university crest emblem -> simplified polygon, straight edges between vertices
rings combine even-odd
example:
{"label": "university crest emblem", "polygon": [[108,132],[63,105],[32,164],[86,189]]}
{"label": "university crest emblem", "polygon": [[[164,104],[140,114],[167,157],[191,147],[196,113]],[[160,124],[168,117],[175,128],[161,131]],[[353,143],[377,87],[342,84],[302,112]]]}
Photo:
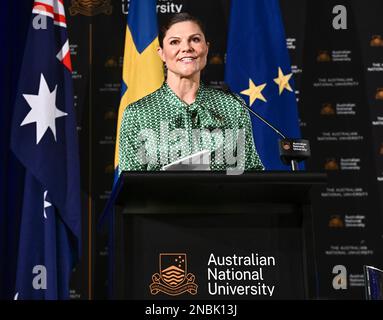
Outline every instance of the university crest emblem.
{"label": "university crest emblem", "polygon": [[104,13],[108,15],[112,14],[113,8],[111,4],[110,5],[110,0],[72,0],[72,4],[69,9],[70,15],[75,16],[73,15],[81,14],[87,16],[93,16],[102,13]]}
{"label": "university crest emblem", "polygon": [[187,292],[195,296],[198,287],[195,283],[195,276],[191,273],[187,273],[187,258],[185,253],[161,253],[159,256],[159,265],[160,273],[155,273],[152,277],[152,282],[150,285],[150,290],[152,295],[156,295],[160,292],[174,296],[182,294]]}

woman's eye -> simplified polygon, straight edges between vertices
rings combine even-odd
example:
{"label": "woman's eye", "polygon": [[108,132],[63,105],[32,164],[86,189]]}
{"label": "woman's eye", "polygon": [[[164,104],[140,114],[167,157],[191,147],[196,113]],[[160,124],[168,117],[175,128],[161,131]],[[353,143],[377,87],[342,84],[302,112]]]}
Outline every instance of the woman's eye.
{"label": "woman's eye", "polygon": [[178,40],[171,40],[170,43],[170,45],[176,45],[178,42]]}
{"label": "woman's eye", "polygon": [[196,42],[200,42],[200,38],[198,37],[196,37],[192,39],[194,40],[192,41]]}

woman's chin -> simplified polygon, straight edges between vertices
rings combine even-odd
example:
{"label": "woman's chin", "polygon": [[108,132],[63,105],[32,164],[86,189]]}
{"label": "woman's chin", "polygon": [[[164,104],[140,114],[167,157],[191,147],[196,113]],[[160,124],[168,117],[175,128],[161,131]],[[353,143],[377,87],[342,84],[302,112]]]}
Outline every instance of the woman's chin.
{"label": "woman's chin", "polygon": [[180,76],[183,78],[192,78],[200,74],[200,70],[192,69],[186,69],[188,70],[183,70],[180,72]]}

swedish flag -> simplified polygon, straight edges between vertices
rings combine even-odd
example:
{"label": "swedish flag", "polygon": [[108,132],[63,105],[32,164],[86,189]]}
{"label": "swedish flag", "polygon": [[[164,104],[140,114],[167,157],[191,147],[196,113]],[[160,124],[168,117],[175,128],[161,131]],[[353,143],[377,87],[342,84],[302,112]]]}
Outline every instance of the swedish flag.
{"label": "swedish flag", "polygon": [[118,146],[120,126],[124,109],[130,104],[151,93],[160,87],[164,80],[163,64],[157,53],[157,49],[159,45],[156,8],[156,0],[131,0],[127,20],[123,69],[123,77],[121,95],[121,99],[119,108],[117,130],[115,156],[115,163],[116,173],[118,173]]}

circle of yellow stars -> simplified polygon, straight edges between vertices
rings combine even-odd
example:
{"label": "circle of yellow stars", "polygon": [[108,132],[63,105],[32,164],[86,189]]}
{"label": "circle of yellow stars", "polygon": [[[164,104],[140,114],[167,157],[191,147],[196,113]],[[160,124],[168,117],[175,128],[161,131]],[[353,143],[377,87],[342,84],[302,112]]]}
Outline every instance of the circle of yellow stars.
{"label": "circle of yellow stars", "polygon": [[[266,86],[268,84],[264,83],[259,85],[255,85],[251,78],[249,78],[249,88],[240,92],[242,94],[249,96],[250,103],[250,107],[257,99],[267,102],[267,101],[263,94],[262,95],[262,91]],[[278,69],[278,77],[272,80],[279,86],[279,94],[280,96],[285,89],[292,92],[293,91],[289,83],[290,78],[292,77],[292,73],[284,75],[282,70],[279,66]]]}

